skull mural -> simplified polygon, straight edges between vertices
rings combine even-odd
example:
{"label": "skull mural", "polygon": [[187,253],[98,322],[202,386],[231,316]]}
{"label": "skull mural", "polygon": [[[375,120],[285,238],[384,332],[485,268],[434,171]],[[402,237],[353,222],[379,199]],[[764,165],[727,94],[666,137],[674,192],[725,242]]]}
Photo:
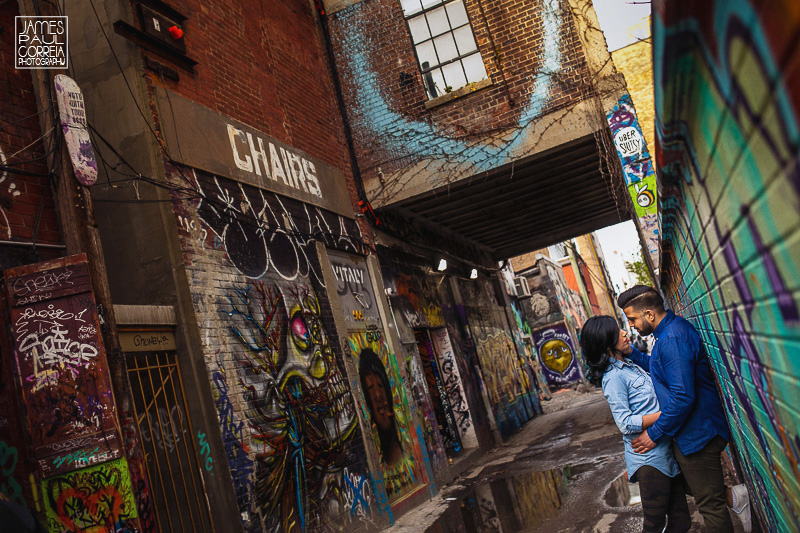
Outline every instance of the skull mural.
{"label": "skull mural", "polygon": [[331,473],[340,472],[347,454],[347,446],[356,429],[356,414],[349,390],[335,357],[321,318],[319,299],[312,288],[292,283],[284,289],[276,285],[253,280],[245,288],[230,291],[222,311],[230,320],[229,328],[239,347],[236,354],[246,413],[256,451],[255,503],[269,527],[286,531],[304,530],[321,525],[325,511],[323,507]]}

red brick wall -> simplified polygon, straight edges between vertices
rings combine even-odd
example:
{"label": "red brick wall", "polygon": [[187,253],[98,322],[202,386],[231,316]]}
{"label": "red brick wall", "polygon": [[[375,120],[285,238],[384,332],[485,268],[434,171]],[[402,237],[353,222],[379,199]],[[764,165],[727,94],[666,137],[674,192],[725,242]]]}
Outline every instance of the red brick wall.
{"label": "red brick wall", "polygon": [[[42,135],[31,78],[29,71],[14,69],[14,17],[19,14],[16,2],[0,5],[0,26],[2,33],[0,44],[0,152],[8,165],[38,159],[34,162],[16,165],[12,168],[46,175],[48,170],[44,160],[44,148],[41,141],[37,141]],[[61,241],[52,192],[46,177],[30,176],[0,171],[0,240],[8,240],[30,242],[33,238],[40,206],[42,210],[36,239],[38,243],[60,243]],[[54,254],[40,249],[41,259],[50,259]],[[13,266],[3,263],[0,267]]]}
{"label": "red brick wall", "polygon": [[[311,6],[307,0],[274,0],[269,2],[216,0],[213,5],[195,0],[175,4],[188,19],[182,25],[188,56],[198,62],[194,75],[179,69],[180,81],[160,80],[152,71],[149,77],[150,83],[157,83],[202,105],[232,117],[312,155],[340,169],[347,169],[349,160],[321,30]],[[148,54],[156,61],[169,65],[167,61]]]}
{"label": "red brick wall", "polygon": [[[343,83],[348,111],[354,119],[354,134],[360,166],[366,172],[379,166],[385,172],[402,168],[415,159],[414,150],[406,143],[398,154],[397,142],[384,142],[405,127],[399,123],[406,121],[431,124],[444,138],[475,142],[485,141],[499,132],[518,127],[526,103],[531,100],[532,76],[544,68],[550,76],[550,90],[540,110],[544,113],[578,101],[588,76],[579,40],[569,14],[561,9],[557,28],[559,57],[557,70],[551,73],[545,65],[545,56],[542,0],[482,0],[484,17],[476,0],[467,0],[466,5],[476,39],[492,86],[431,109],[424,108],[427,98],[399,0],[368,0],[331,15],[331,25],[337,61],[344,74]],[[377,79],[377,92],[364,98],[362,72],[350,66],[354,50],[366,58],[366,70]],[[384,99],[392,115],[371,116],[373,103],[365,100]],[[403,132],[413,141],[415,131]]]}
{"label": "red brick wall", "polygon": [[[346,377],[342,352],[343,332],[337,332],[330,301],[339,297],[333,289],[324,287],[315,241],[322,241],[326,247],[359,254],[367,251],[360,243],[372,234],[359,222],[221,176],[215,177],[198,170],[191,184],[201,198],[175,192],[173,207],[179,231],[181,252],[200,333],[207,374],[218,416],[217,420],[243,526],[248,532],[281,529],[358,529],[362,517],[380,521],[381,491],[374,495],[364,442],[372,433],[362,434],[357,417],[359,396]],[[183,25],[188,56],[199,62],[193,74],[177,69],[165,59],[144,51],[146,58],[178,70],[180,81],[170,81],[145,68],[151,99],[158,84],[199,104],[251,126],[341,170],[354,205],[357,199],[343,127],[321,27],[311,4],[305,0],[276,0],[268,2],[191,1],[178,6],[188,18]],[[168,180],[183,185],[189,169],[167,166]],[[301,450],[305,461],[299,467],[291,457],[295,450]],[[230,211],[219,204],[219,196],[233,197]],[[372,504],[364,507],[348,483]],[[200,430],[210,433],[216,429],[204,425]],[[295,429],[302,434],[292,441]]]}

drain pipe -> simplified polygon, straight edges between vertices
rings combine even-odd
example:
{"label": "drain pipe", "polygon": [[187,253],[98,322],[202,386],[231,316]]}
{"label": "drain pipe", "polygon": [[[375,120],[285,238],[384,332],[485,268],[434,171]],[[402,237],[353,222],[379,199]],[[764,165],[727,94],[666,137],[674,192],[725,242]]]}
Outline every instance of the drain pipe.
{"label": "drain pipe", "polygon": [[351,126],[347,113],[339,75],[328,24],[328,19],[325,8],[322,0],[315,0],[314,2],[317,10],[325,44],[326,51],[333,78],[333,83],[337,101],[341,116],[350,162],[359,202],[359,206],[364,214],[367,211],[371,212],[360,169],[355,153]]}

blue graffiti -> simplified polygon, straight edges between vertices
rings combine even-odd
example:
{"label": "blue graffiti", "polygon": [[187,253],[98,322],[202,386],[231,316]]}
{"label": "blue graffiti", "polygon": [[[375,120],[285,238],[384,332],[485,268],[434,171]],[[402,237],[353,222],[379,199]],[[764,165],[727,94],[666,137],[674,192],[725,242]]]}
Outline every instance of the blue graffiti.
{"label": "blue graffiti", "polygon": [[248,511],[253,492],[252,476],[254,472],[253,461],[249,459],[242,443],[244,435],[243,430],[244,423],[240,421],[236,423],[233,407],[228,396],[228,389],[225,377],[222,373],[217,371],[212,374],[213,382],[217,389],[219,396],[216,403],[225,451],[229,466],[240,511],[243,513]]}
{"label": "blue graffiti", "polygon": [[543,62],[540,69],[531,77],[531,91],[529,99],[522,108],[518,122],[518,128],[502,143],[470,143],[445,136],[433,125],[427,122],[412,120],[392,109],[381,87],[377,73],[370,69],[369,52],[380,48],[371,44],[367,36],[372,22],[360,10],[360,6],[354,6],[337,14],[346,37],[343,42],[341,63],[351,70],[351,79],[358,80],[353,86],[351,100],[354,104],[354,122],[371,135],[381,135],[387,150],[422,158],[443,158],[450,160],[453,154],[459,154],[475,172],[485,171],[509,162],[517,156],[515,152],[523,146],[535,125],[534,119],[542,115],[548,102],[551,88],[551,77],[560,71],[562,62],[560,29],[562,24],[559,0],[544,0],[542,23],[543,37]]}

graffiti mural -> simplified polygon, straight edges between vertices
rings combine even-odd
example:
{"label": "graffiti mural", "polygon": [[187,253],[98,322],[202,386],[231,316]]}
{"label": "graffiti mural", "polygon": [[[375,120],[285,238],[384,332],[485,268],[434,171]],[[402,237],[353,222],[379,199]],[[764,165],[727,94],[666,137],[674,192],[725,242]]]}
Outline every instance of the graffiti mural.
{"label": "graffiti mural", "polygon": [[452,411],[463,448],[472,448],[477,446],[477,439],[465,393],[461,374],[454,349],[446,328],[439,328],[430,331],[430,333],[438,360],[441,377],[448,402]]}
{"label": "graffiti mural", "polygon": [[133,495],[127,464],[123,458],[114,461],[44,479],[42,485],[48,530],[53,533],[73,533],[78,531],[90,533],[123,532],[132,532],[139,530],[138,515]]}
{"label": "graffiti mural", "polygon": [[[315,241],[320,240],[330,247],[355,253],[362,251],[360,228],[355,221],[316,207],[241,183],[219,177],[198,170],[192,171],[195,181],[192,185],[201,196],[196,211],[202,221],[221,242],[230,260],[242,274],[250,278],[258,278],[269,273],[289,281],[305,279],[312,275],[316,283],[324,286],[321,275],[313,263]],[[182,225],[190,234],[191,225],[191,221]]]}
{"label": "graffiti mural", "polygon": [[45,476],[120,457],[121,447],[115,428],[115,407],[100,329],[85,256],[80,255],[5,271],[17,365],[35,454],[42,472]]}
{"label": "graffiti mural", "polygon": [[704,339],[721,388],[736,451],[757,517],[765,531],[795,531],[800,529],[800,447],[800,413],[797,409],[798,351],[800,344],[800,300],[797,289],[800,260],[796,243],[800,226],[800,127],[797,59],[800,16],[795,1],[781,0],[765,5],[744,0],[704,4],[658,1],[654,7],[655,96],[660,170],[663,181],[661,204],[664,231],[662,249],[666,252],[661,283],[671,307],[694,323]]}
{"label": "graffiti mural", "polygon": [[[414,344],[405,346],[407,353],[405,358],[410,386],[410,392],[412,396],[420,425],[417,429],[419,441],[425,445],[427,456],[431,462],[431,469],[436,472],[441,471],[446,463],[445,451],[441,436],[435,427],[436,417],[432,403],[431,395],[420,359],[418,347]],[[433,479],[433,472],[428,478]]]}
{"label": "graffiti mural", "polygon": [[558,386],[568,383],[583,380],[580,368],[580,363],[575,351],[575,344],[565,324],[558,324],[534,331],[533,336],[534,347],[541,363],[542,370],[547,380],[551,385]]}
{"label": "graffiti mural", "polygon": [[622,166],[624,176],[645,242],[652,264],[657,268],[660,263],[658,240],[657,187],[655,169],[630,96],[626,93],[606,116]]}
{"label": "graffiti mural", "polygon": [[216,390],[215,406],[217,410],[226,457],[232,477],[235,495],[240,512],[247,518],[249,513],[253,490],[252,474],[255,472],[254,463],[249,456],[249,451],[244,442],[245,434],[244,421],[237,421],[229,395],[229,390],[225,374],[219,371],[212,373],[212,382]]}
{"label": "graffiti mural", "polygon": [[[243,389],[244,410],[256,459],[255,482],[243,491],[252,490],[256,506],[269,530],[303,531],[324,525],[332,501],[338,501],[346,482],[341,475],[357,428],[356,410],[341,370],[332,350],[328,333],[321,317],[321,306],[316,292],[308,285],[251,281],[244,287],[231,290],[221,306],[221,313],[229,319],[229,330],[238,343],[237,360],[238,379]],[[241,424],[235,431],[231,443],[241,438]],[[231,448],[237,455],[240,451],[232,443]],[[357,500],[364,510],[363,500]]]}
{"label": "graffiti mural", "polygon": [[390,502],[410,492],[422,482],[419,446],[411,418],[411,414],[395,356],[390,350],[382,338],[368,338],[366,333],[353,332],[348,338],[350,350],[359,372],[359,377],[364,398],[364,417],[372,426],[373,438],[379,452],[386,494]]}
{"label": "graffiti mural", "polygon": [[446,453],[459,453],[462,448],[461,438],[456,420],[445,385],[444,376],[431,338],[427,329],[414,330],[425,378],[432,402],[435,416]]}

